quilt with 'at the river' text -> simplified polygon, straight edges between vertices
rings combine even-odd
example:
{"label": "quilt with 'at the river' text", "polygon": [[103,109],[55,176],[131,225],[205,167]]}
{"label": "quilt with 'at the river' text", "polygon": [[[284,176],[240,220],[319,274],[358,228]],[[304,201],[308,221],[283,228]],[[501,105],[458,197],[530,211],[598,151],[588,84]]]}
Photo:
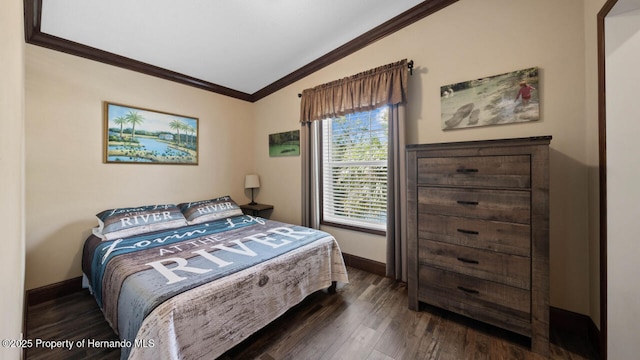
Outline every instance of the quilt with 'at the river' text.
{"label": "quilt with 'at the river' text", "polygon": [[[83,269],[89,280],[93,293],[107,320],[120,337],[133,342],[145,317],[160,304],[177,295],[211,282],[330,236],[322,231],[245,215],[198,224],[108,241],[90,238],[85,245],[83,264]],[[123,358],[127,357],[128,349],[123,349]]]}

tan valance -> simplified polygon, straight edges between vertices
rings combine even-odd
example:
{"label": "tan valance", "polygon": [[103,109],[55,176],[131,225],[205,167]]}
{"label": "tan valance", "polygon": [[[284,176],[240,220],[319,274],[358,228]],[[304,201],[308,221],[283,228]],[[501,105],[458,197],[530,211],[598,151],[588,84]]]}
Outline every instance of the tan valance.
{"label": "tan valance", "polygon": [[301,97],[301,111],[300,122],[308,122],[357,112],[368,111],[382,106],[406,103],[407,93],[408,65],[406,59],[395,63],[386,65],[309,89],[303,91]]}

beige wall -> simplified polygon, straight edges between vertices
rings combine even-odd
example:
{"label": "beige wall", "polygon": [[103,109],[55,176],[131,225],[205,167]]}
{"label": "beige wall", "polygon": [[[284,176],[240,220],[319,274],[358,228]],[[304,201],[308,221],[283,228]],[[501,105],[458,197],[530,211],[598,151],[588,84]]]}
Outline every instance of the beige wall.
{"label": "beige wall", "polygon": [[[80,262],[83,241],[97,223],[94,214],[109,208],[199,200],[229,194],[241,204],[247,201],[243,187],[244,175],[252,170],[253,143],[245,140],[252,133],[253,115],[250,103],[39,47],[26,45],[26,227],[26,288],[30,289],[81,275]],[[199,118],[199,166],[167,165],[107,164],[102,163],[103,145],[103,100]]]}
{"label": "beige wall", "polygon": [[[0,161],[2,172],[0,179],[0,217],[2,221],[2,251],[0,251],[0,330],[0,339],[20,339],[22,331],[23,297],[24,289],[24,190],[23,186],[24,176],[24,44],[22,13],[22,0],[7,0],[0,7]],[[0,359],[20,359],[21,349],[2,346],[0,350]]]}
{"label": "beige wall", "polygon": [[[587,137],[585,94],[585,13],[583,0],[549,0],[527,1],[499,0],[462,0],[454,4],[323,69],[256,103],[256,167],[264,182],[260,201],[275,204],[274,217],[299,223],[300,201],[299,159],[269,158],[266,150],[268,133],[298,129],[299,101],[296,95],[304,89],[404,58],[413,59],[416,65],[410,84],[407,143],[427,143],[545,135],[552,135],[551,149],[551,305],[584,314],[591,313],[589,219],[589,173],[594,159],[588,155],[596,144],[592,129]],[[440,123],[439,86],[502,73],[533,66],[540,67],[541,120],[537,122],[450,131],[442,131]],[[344,252],[384,262],[384,241],[381,237],[365,238],[358,233],[326,229],[335,234]]]}

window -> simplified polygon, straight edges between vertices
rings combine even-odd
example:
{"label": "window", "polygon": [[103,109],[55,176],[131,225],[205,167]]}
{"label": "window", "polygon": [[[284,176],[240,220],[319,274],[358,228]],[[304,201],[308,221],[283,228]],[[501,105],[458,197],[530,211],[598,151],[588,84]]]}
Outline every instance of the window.
{"label": "window", "polygon": [[321,223],[330,225],[383,234],[386,230],[387,204],[387,164],[388,142],[388,107],[383,107],[370,111],[322,120],[322,198]]}

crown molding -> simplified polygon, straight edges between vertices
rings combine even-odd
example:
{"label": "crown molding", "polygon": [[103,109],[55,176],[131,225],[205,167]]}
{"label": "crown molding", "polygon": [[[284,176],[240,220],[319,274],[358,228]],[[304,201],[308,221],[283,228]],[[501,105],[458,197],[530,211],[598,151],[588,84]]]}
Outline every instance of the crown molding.
{"label": "crown molding", "polygon": [[419,4],[362,35],[274,82],[252,94],[246,93],[142,62],[48,34],[42,32],[40,26],[42,15],[42,0],[24,0],[25,39],[26,43],[39,46],[115,66],[186,85],[242,100],[250,102],[255,102],[369,45],[380,39],[397,31],[458,1],[459,0],[427,0]]}

